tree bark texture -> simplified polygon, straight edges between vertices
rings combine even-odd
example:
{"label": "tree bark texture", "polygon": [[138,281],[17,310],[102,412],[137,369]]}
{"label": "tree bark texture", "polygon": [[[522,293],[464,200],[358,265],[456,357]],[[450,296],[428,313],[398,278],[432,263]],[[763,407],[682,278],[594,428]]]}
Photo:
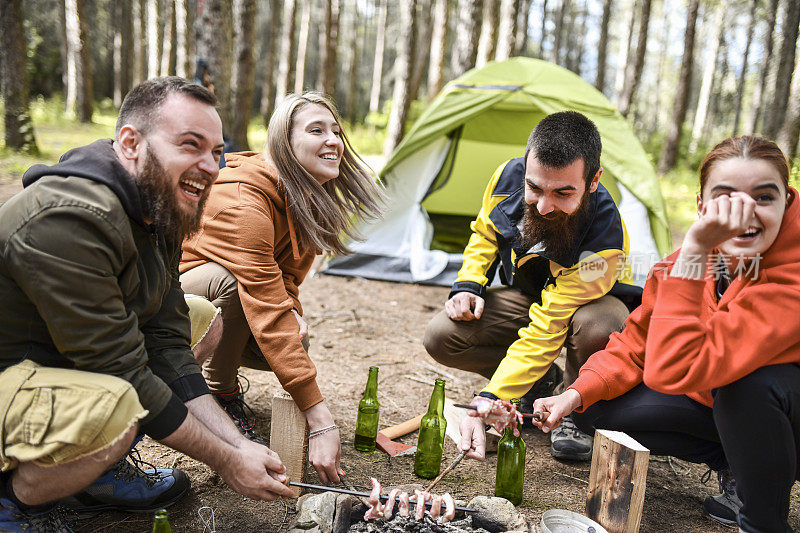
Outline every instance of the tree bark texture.
{"label": "tree bark texture", "polygon": [[147,14],[146,0],[133,0],[134,4],[134,74],[133,85],[137,85],[147,79],[147,58],[148,54],[147,35]]}
{"label": "tree bark texture", "polygon": [[451,78],[456,78],[475,66],[475,62],[477,55],[477,46],[480,36],[482,9],[482,0],[458,0],[458,14],[457,27],[451,65]]}
{"label": "tree bark texture", "polygon": [[160,29],[163,25],[161,19],[160,0],[147,0],[146,5],[146,36],[148,48],[147,67],[147,79],[160,76],[160,59],[161,49],[163,45],[163,36],[160,38]]}
{"label": "tree bark texture", "polygon": [[278,75],[276,81],[275,107],[277,107],[289,91],[290,82],[291,66],[293,62],[295,25],[295,20],[296,4],[295,0],[285,0],[283,3],[283,9],[282,26],[280,39]]}
{"label": "tree bark texture", "polygon": [[683,126],[685,120],[691,82],[696,24],[699,0],[689,0],[684,37],[684,47],[675,99],[673,107],[672,119],[658,167],[658,171],[661,176],[673,168],[675,164]]}
{"label": "tree bark texture", "polygon": [[113,99],[115,107],[119,107],[128,91],[132,88],[134,52],[134,43],[133,4],[131,0],[118,0],[114,5],[114,15],[116,23],[114,27],[114,90]]}
{"label": "tree bark texture", "polygon": [[620,101],[619,110],[622,115],[627,117],[629,111],[642,74],[646,53],[651,6],[651,0],[643,0],[642,5],[636,51],[635,50],[634,62],[630,64],[626,76],[625,86]]}
{"label": "tree bark texture", "polygon": [[411,60],[414,56],[414,46],[416,42],[416,12],[417,0],[406,0],[400,3],[401,11],[401,33],[398,37],[398,49],[395,64],[395,81],[393,95],[392,106],[387,127],[387,135],[384,147],[384,155],[388,158],[403,138],[405,129],[405,123],[410,102],[409,93],[412,69]]}
{"label": "tree bark texture", "polygon": [[323,92],[334,98],[336,90],[338,53],[340,0],[327,0],[324,2],[325,8],[325,46],[321,48],[320,67],[320,86]]}
{"label": "tree bark texture", "polygon": [[615,100],[618,106],[624,88],[626,71],[629,60],[636,20],[635,14],[636,0],[631,0],[630,6],[630,10],[623,10],[625,14],[624,30],[624,34],[620,41],[619,60],[616,71],[614,87]]}
{"label": "tree bark texture", "polygon": [[93,111],[93,101],[92,78],[87,41],[87,32],[84,0],[65,0],[65,13],[68,50],[68,71],[67,108],[80,122],[91,122]]}
{"label": "tree bark texture", "polygon": [[430,0],[418,0],[417,33],[416,50],[412,65],[412,79],[409,91],[409,98],[412,101],[418,98],[423,76],[427,73],[427,62],[430,56],[431,41],[430,37],[433,25],[433,20],[430,16]]}
{"label": "tree bark texture", "polygon": [[298,40],[295,69],[295,80],[293,93],[297,94],[302,94],[305,88],[305,71],[307,51],[311,18],[311,13],[313,8],[311,0],[299,0],[297,3],[297,8],[300,13],[300,22],[298,32]]}
{"label": "tree bark texture", "polygon": [[446,54],[445,47],[448,38],[449,4],[449,0],[434,0],[433,15],[434,21],[431,44],[431,53],[429,61],[428,88],[428,96],[431,101],[439,92],[443,85]]}
{"label": "tree bark texture", "polygon": [[372,81],[370,96],[369,112],[374,113],[378,112],[380,108],[381,84],[382,76],[387,18],[388,6],[388,0],[380,0],[380,4],[378,10],[378,14],[376,40],[376,49],[373,66]]}
{"label": "tree bark texture", "polygon": [[348,81],[348,88],[346,96],[346,117],[351,124],[355,123],[357,115],[356,111],[358,87],[357,83],[358,79],[359,43],[358,39],[359,19],[359,11],[357,2],[353,2],[352,7],[352,22],[349,47],[350,52],[349,56]]}
{"label": "tree bark texture", "polygon": [[771,139],[776,137],[782,125],[786,112],[792,75],[794,68],[797,42],[800,23],[800,1],[790,0],[784,3],[785,9],[782,27],[782,41],[773,95],[765,118],[764,135]]}
{"label": "tree bark texture", "polygon": [[605,92],[605,80],[607,57],[608,41],[610,20],[613,7],[613,0],[603,0],[603,10],[601,19],[599,43],[598,44],[597,69],[595,81],[595,86],[600,92]]}
{"label": "tree bark texture", "polygon": [[648,135],[653,135],[659,128],[660,113],[662,100],[664,74],[671,28],[669,13],[669,0],[664,0],[661,7],[661,20],[664,20],[664,26],[659,31],[660,36],[659,43],[660,49],[657,69],[656,73],[655,88],[652,92],[653,99],[651,119],[648,122],[648,126],[647,131]]}
{"label": "tree bark texture", "polygon": [[499,0],[484,0],[482,24],[476,60],[476,67],[480,67],[484,65],[489,61],[495,58],[498,39],[498,14]]}
{"label": "tree bark texture", "polygon": [[174,1],[166,0],[163,4],[163,17],[164,25],[161,32],[163,44],[161,50],[161,61],[160,72],[162,76],[175,75],[176,69],[175,41],[176,37],[176,15]]}
{"label": "tree bark texture", "polygon": [[512,55],[517,56],[526,55],[528,43],[528,30],[531,5],[533,0],[520,0],[520,8],[519,6],[516,28],[515,47]]}
{"label": "tree bark texture", "polygon": [[541,25],[540,30],[539,59],[545,59],[545,43],[547,39],[547,27],[548,5],[548,0],[543,0],[542,5]]}
{"label": "tree bark texture", "polygon": [[756,21],[756,12],[758,4],[758,0],[750,0],[751,7],[748,22],[745,47],[742,60],[742,66],[738,77],[736,95],[734,125],[733,123],[732,135],[735,136],[738,134],[740,124],[745,80],[748,68],[749,55]]}
{"label": "tree bark texture", "polygon": [[281,15],[281,0],[270,0],[269,5],[270,27],[265,44],[260,55],[265,58],[264,75],[262,82],[262,96],[259,110],[265,126],[267,126],[274,108],[275,98],[275,88],[276,82],[275,69],[276,51],[280,29]]}
{"label": "tree bark texture", "polygon": [[800,137],[800,59],[796,58],[795,62],[795,66],[792,79],[790,97],[788,101],[786,116],[782,126],[778,134],[777,142],[780,147],[789,160],[791,166],[792,161],[797,155],[797,151],[798,141]]}
{"label": "tree bark texture", "polygon": [[182,77],[192,79],[194,72],[194,66],[192,63],[193,54],[190,49],[189,42],[194,33],[192,30],[194,27],[193,21],[189,21],[189,15],[191,11],[188,0],[174,0],[175,20],[175,47],[176,69],[176,75]]}
{"label": "tree bark texture", "polygon": [[751,133],[758,132],[759,120],[763,117],[764,97],[769,76],[769,72],[772,61],[774,37],[779,0],[770,0],[770,7],[767,14],[765,34],[766,38],[761,61],[760,60],[761,69],[758,83],[754,91],[751,117],[746,132]]}
{"label": "tree bark texture", "polygon": [[232,21],[233,17],[231,3],[227,0],[205,0],[198,24],[199,29],[198,33],[197,50],[198,57],[206,60],[211,80],[214,86],[214,91],[219,101],[217,108],[223,125],[223,131],[227,136],[232,130],[232,94],[231,90],[233,46],[232,31]]}
{"label": "tree bark texture", "polygon": [[520,6],[520,0],[500,0],[500,5],[499,26],[497,32],[497,47],[495,59],[499,61],[505,60],[512,56],[515,46],[517,17]]}
{"label": "tree bark texture", "polygon": [[255,77],[255,62],[253,52],[255,45],[255,29],[258,9],[257,0],[234,0],[233,11],[237,29],[235,44],[235,62],[238,66],[234,80],[234,100],[233,124],[231,136],[234,142],[240,150],[249,150],[250,146],[247,137],[247,130],[251,114]]}
{"label": "tree bark texture", "polygon": [[0,86],[4,103],[5,146],[10,149],[38,155],[33,125],[30,115],[28,78],[26,66],[26,47],[23,26],[22,0],[2,0],[0,12]]}

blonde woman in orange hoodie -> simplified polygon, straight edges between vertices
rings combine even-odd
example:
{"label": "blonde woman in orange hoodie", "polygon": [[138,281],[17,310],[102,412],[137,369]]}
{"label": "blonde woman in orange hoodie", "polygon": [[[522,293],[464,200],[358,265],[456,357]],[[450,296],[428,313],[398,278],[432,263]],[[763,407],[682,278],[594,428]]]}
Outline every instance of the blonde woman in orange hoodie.
{"label": "blonde woman in orange hoodie", "polygon": [[574,411],[573,420],[580,429],[591,434],[596,428],[625,431],[657,455],[670,455],[709,466],[718,473],[721,494],[705,499],[704,510],[713,518],[752,533],[791,531],[788,522],[790,488],[800,476],[800,289],[800,204],[796,190],[788,186],[789,169],[782,151],[771,141],[748,136],[724,140],[707,155],[700,169],[700,193],[697,198],[698,220],[689,228],[681,248],[653,269],[644,289],[642,305],[631,314],[623,331],[612,335],[606,348],[592,355],[582,367],[576,381],[561,395],[536,400],[533,409],[551,412],[546,421],[536,424],[547,432],[558,426],[562,418]]}
{"label": "blonde woman in orange hoodie", "polygon": [[298,290],[316,255],[323,252],[349,253],[345,241],[357,237],[353,227],[359,220],[378,216],[383,196],[381,188],[350,146],[333,103],[323,94],[287,95],[270,119],[266,153],[246,152],[230,154],[208,198],[199,232],[184,242],[180,269],[183,291],[206,297],[221,309],[223,330],[219,346],[203,365],[204,376],[212,392],[243,433],[255,442],[266,443],[255,431],[236,376],[240,365],[272,370],[306,417],[310,429],[309,458],[323,483],[339,482],[340,439],[338,429],[316,382],[316,369],[308,354],[308,327],[303,319]]}

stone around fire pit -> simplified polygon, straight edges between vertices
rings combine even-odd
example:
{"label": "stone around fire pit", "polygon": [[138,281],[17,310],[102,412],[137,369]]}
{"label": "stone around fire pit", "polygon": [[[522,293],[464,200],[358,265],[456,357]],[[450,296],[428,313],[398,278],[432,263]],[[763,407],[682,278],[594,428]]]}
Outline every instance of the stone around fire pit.
{"label": "stone around fire pit", "polygon": [[525,517],[521,513],[517,512],[513,504],[504,498],[480,496],[477,496],[470,501],[467,506],[478,511],[475,513],[471,513],[473,525],[484,529],[491,533],[510,532],[522,532],[527,533],[529,530],[529,526]]}

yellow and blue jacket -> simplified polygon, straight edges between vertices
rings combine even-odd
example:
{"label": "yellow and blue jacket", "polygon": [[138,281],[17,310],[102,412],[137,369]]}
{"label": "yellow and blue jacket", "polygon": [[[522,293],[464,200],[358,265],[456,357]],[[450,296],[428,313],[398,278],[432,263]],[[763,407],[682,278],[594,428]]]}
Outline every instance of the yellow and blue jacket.
{"label": "yellow and blue jacket", "polygon": [[626,259],[629,249],[629,239],[622,219],[612,197],[601,184],[589,197],[590,205],[589,215],[579,230],[580,236],[574,249],[565,257],[554,257],[535,245],[531,250],[518,250],[519,225],[525,209],[524,192],[525,159],[521,157],[506,162],[496,170],[485,191],[480,212],[471,225],[472,234],[463,255],[463,263],[450,295],[460,292],[470,292],[483,297],[498,268],[502,283],[535,297],[529,312],[530,324],[519,331],[519,337],[509,348],[489,383],[482,392],[507,400],[523,396],[544,374],[559,354],[566,339],[571,316],[579,307],[608,293],[618,297],[632,310],[641,302],[641,289],[634,285]]}

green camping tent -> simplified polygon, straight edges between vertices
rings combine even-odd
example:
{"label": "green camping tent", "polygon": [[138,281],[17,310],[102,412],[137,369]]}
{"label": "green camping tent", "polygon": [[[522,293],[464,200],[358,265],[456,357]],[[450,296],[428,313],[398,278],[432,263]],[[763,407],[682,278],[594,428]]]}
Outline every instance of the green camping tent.
{"label": "green camping tent", "polygon": [[472,70],[447,85],[424,112],[380,172],[390,197],[390,209],[382,221],[362,229],[368,240],[354,245],[355,255],[333,261],[328,272],[384,279],[448,284],[460,265],[460,252],[469,233],[469,223],[478,213],[484,188],[493,172],[503,161],[523,155],[529,133],[543,116],[562,110],[574,110],[583,113],[597,125],[602,137],[602,182],[617,202],[631,237],[632,254],[647,254],[650,259],[667,253],[671,246],[664,203],[653,166],[629,125],[602,93],[573,73],[554,64],[530,58],[517,57]]}

